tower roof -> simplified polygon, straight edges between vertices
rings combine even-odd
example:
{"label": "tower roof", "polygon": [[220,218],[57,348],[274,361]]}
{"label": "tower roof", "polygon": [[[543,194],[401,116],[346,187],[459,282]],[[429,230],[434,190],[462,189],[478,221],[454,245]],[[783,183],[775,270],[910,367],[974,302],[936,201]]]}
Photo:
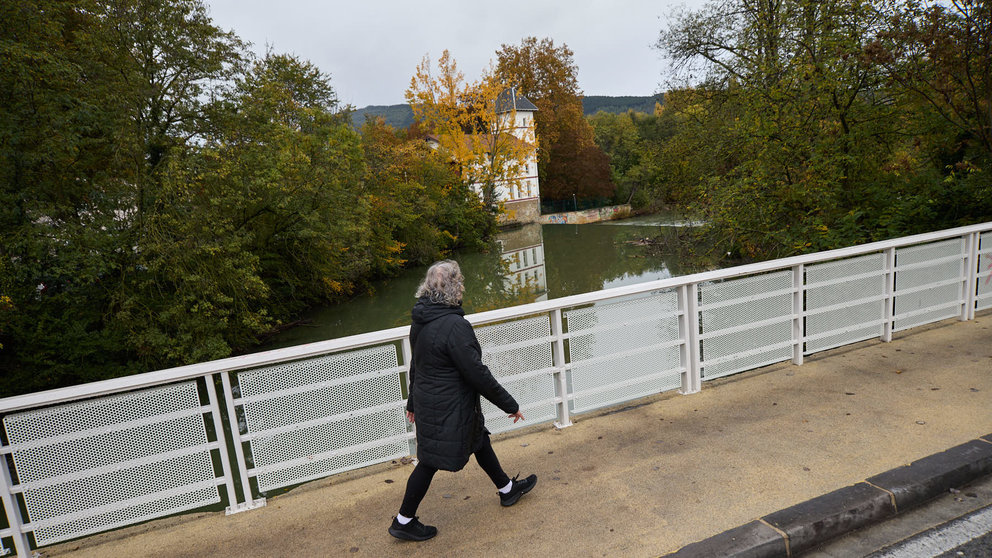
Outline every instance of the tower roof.
{"label": "tower roof", "polygon": [[503,90],[497,98],[496,103],[497,113],[502,113],[514,111],[537,111],[538,109],[534,104],[523,96],[517,93],[515,87],[511,87]]}

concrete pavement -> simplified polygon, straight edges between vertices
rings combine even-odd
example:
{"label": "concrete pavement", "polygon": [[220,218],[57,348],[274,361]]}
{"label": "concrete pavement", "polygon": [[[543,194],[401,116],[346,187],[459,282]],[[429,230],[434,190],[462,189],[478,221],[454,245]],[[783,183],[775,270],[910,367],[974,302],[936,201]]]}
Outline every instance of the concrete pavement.
{"label": "concrete pavement", "polygon": [[439,536],[424,543],[400,542],[385,532],[398,506],[412,465],[387,464],[310,483],[268,500],[267,507],[233,515],[202,513],[175,517],[44,549],[43,556],[103,557],[110,556],[192,557],[197,556],[660,556],[992,433],[992,313],[984,312],[971,322],[949,321],[896,334],[892,343],[869,341],[808,357],[804,365],[780,364],[704,384],[701,393],[691,395],[663,394],[619,408],[575,417],[575,425],[559,431],[546,424],[495,438],[494,446],[508,474],[539,474],[539,485],[514,507],[502,508],[488,478],[472,461],[461,473],[439,473],[418,513],[424,522],[438,526]]}

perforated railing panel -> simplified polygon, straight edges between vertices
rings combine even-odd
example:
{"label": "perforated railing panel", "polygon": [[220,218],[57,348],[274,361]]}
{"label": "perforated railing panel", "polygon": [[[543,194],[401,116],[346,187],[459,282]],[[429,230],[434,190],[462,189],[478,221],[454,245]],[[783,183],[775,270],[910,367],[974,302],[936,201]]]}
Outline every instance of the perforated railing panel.
{"label": "perforated railing panel", "polygon": [[410,452],[407,440],[400,438],[407,434],[396,347],[389,344],[236,373],[252,459],[260,491],[287,486],[406,455]]}
{"label": "perforated railing panel", "polygon": [[880,253],[826,263],[806,266],[806,354],[812,353],[880,336],[883,328],[885,284],[884,254]]}
{"label": "perforated railing panel", "polygon": [[550,319],[545,315],[476,328],[475,332],[483,351],[483,361],[503,387],[517,400],[527,421],[515,424],[499,409],[483,398],[482,407],[488,429],[493,432],[502,432],[556,418],[554,379],[552,373],[553,365],[550,338]]}
{"label": "perforated railing panel", "polygon": [[979,266],[977,286],[977,309],[983,309],[992,308],[992,233],[985,233],[980,236],[979,253]]}
{"label": "perforated railing panel", "polygon": [[895,330],[901,330],[958,316],[962,299],[964,241],[959,238],[945,241],[897,249],[896,254],[895,300],[894,305],[895,319]]}
{"label": "perforated railing panel", "polygon": [[565,313],[569,336],[569,356],[571,364],[571,383],[574,396],[574,411],[581,412],[681,387],[681,381],[677,292],[669,291],[650,296],[610,303],[600,303],[590,307],[571,310]]}
{"label": "perforated railing panel", "polygon": [[792,292],[783,292],[792,288],[792,271],[784,271],[700,285],[701,298],[702,376],[705,381],[792,358]]}
{"label": "perforated railing panel", "polygon": [[162,387],[8,415],[3,421],[11,445],[15,473],[24,490],[23,496],[30,521],[38,526],[34,531],[37,543],[41,546],[154,518],[218,503],[220,499],[196,382],[192,381]]}

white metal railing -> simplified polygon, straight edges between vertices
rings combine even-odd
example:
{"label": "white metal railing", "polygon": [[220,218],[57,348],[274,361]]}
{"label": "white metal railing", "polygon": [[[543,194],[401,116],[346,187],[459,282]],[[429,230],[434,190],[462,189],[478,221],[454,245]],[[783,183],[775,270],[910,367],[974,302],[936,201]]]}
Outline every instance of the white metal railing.
{"label": "white metal railing", "polygon": [[[21,556],[30,556],[31,549],[183,511],[224,508],[231,514],[263,505],[270,491],[413,453],[415,435],[403,416],[410,349],[407,326],[387,330],[0,400],[0,491],[7,528],[0,530],[0,555],[13,549]],[[992,223],[972,226],[612,289],[469,315],[483,348],[483,359],[504,386],[517,398],[530,423],[554,420],[558,426],[569,426],[571,415],[677,388],[684,394],[699,392],[704,381],[786,360],[801,365],[805,355],[872,338],[890,341],[894,332],[953,317],[973,320],[976,310],[992,308]],[[495,406],[483,402],[488,425],[495,433],[516,428]]]}

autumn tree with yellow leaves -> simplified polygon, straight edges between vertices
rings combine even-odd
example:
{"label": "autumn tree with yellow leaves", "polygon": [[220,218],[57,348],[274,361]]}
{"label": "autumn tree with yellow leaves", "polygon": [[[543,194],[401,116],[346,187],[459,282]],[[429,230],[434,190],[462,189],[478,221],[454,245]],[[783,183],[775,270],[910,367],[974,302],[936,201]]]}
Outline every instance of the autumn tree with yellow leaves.
{"label": "autumn tree with yellow leaves", "polygon": [[436,71],[432,71],[430,58],[426,55],[418,66],[405,96],[413,111],[415,119],[437,140],[439,147],[459,168],[465,181],[479,188],[485,205],[495,209],[498,187],[512,187],[520,180],[529,159],[537,148],[537,139],[533,126],[519,138],[513,133],[516,119],[514,104],[501,102],[501,94],[514,84],[498,79],[491,65],[475,83],[467,81],[449,52],[445,50],[437,62]]}

